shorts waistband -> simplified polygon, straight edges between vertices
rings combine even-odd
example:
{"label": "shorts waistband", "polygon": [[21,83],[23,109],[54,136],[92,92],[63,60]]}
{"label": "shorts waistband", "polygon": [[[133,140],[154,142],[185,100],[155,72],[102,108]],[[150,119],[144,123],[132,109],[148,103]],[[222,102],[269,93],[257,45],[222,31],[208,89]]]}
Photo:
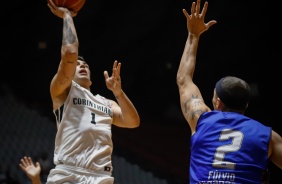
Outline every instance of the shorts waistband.
{"label": "shorts waistband", "polygon": [[112,174],[112,168],[110,167],[105,166],[104,169],[105,170],[91,170],[79,167],[73,166],[63,164],[60,164],[56,165],[56,168],[61,169],[68,170],[75,173],[79,174],[83,173],[84,174],[95,176],[104,175],[111,176]]}

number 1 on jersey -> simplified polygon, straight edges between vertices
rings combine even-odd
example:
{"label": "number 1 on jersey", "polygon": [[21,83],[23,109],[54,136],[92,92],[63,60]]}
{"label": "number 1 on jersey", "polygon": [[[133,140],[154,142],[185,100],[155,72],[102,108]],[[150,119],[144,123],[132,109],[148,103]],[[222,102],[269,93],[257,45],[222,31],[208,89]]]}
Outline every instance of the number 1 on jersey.
{"label": "number 1 on jersey", "polygon": [[95,119],[95,113],[91,113],[92,117],[91,123],[96,124]]}

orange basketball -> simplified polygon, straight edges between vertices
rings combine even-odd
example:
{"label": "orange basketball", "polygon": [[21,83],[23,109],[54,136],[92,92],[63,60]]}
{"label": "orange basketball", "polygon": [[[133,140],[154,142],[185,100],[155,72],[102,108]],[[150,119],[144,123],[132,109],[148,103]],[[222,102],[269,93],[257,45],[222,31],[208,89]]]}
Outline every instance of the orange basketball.
{"label": "orange basketball", "polygon": [[84,5],[86,0],[53,0],[54,3],[59,7],[63,7],[67,8],[72,11],[74,12],[78,12]]}

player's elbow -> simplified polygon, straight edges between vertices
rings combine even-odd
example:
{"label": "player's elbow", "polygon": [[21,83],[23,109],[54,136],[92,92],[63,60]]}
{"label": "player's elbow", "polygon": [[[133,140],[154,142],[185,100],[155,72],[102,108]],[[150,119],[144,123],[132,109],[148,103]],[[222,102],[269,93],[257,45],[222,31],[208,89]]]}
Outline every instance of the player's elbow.
{"label": "player's elbow", "polygon": [[78,56],[78,48],[79,47],[75,46],[75,44],[67,44],[63,46],[62,49],[62,55],[70,57],[74,56]]}
{"label": "player's elbow", "polygon": [[131,118],[130,123],[128,123],[128,128],[136,128],[140,126],[140,118],[137,114],[135,117]]}
{"label": "player's elbow", "polygon": [[185,77],[177,75],[176,80],[176,82],[178,86],[179,87],[183,85],[185,81]]}
{"label": "player's elbow", "polygon": [[139,118],[135,120],[133,124],[133,128],[136,128],[140,126],[140,119]]}
{"label": "player's elbow", "polygon": [[181,76],[177,75],[176,81],[178,88],[181,88],[192,82],[192,77],[188,76]]}

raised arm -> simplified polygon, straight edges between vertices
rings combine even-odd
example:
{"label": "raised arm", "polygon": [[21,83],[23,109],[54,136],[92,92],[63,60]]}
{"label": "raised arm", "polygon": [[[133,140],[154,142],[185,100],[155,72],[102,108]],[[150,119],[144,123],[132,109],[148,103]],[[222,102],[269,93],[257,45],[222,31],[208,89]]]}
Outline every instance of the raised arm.
{"label": "raised arm", "polygon": [[56,109],[62,105],[67,97],[74,74],[76,68],[78,56],[78,46],[79,44],[76,31],[72,17],[76,16],[76,13],[72,12],[65,8],[61,7],[57,7],[52,1],[53,0],[48,0],[48,6],[52,12],[54,14],[59,17],[63,19],[63,31],[61,51],[61,60],[57,72],[53,78],[51,82],[50,89],[51,96],[53,103],[53,109]]}
{"label": "raised arm", "polygon": [[216,23],[215,19],[206,23],[204,21],[205,16],[208,6],[208,2],[205,2],[204,7],[200,13],[200,7],[201,1],[197,0],[197,3],[193,2],[191,8],[191,12],[190,16],[184,8],[183,12],[187,20],[188,36],[180,63],[177,74],[177,83],[179,91],[181,108],[183,114],[191,129],[192,135],[195,131],[196,125],[199,117],[202,113],[210,110],[205,104],[200,91],[193,81],[193,77],[196,64],[196,58],[198,45],[201,34],[209,29],[209,27]]}
{"label": "raised arm", "polygon": [[114,101],[112,101],[113,109],[114,112],[113,117],[113,124],[120,127],[130,128],[134,128],[139,126],[140,122],[140,118],[137,111],[135,107],[131,101],[124,92],[121,87],[121,79],[120,75],[121,63],[118,63],[118,61],[114,61],[112,72],[112,76],[110,78],[107,71],[104,71],[104,75],[107,88],[112,91],[118,103]]}

